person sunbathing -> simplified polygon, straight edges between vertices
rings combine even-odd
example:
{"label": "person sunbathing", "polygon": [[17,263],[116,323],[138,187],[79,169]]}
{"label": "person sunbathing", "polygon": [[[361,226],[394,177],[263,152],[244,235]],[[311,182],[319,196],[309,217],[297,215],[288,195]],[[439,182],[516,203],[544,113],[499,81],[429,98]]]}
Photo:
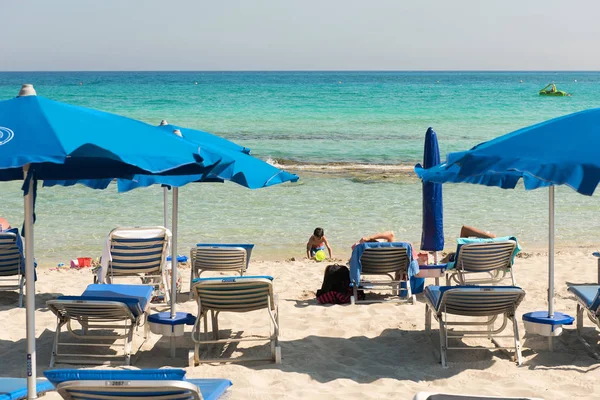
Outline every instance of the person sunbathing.
{"label": "person sunbathing", "polygon": [[[459,238],[467,238],[471,237],[478,238],[496,238],[496,235],[488,231],[484,231],[470,226],[466,226],[462,225]],[[451,252],[444,257],[439,263],[444,263],[453,262],[456,254],[455,252]]]}

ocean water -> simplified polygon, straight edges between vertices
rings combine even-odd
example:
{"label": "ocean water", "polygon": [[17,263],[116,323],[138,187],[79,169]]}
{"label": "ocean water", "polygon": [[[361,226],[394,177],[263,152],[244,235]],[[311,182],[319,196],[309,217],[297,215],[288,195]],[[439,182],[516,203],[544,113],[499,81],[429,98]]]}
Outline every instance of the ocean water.
{"label": "ocean water", "polygon": [[[171,123],[209,131],[251,148],[254,156],[276,163],[300,176],[300,182],[253,191],[231,184],[190,184],[180,190],[179,253],[187,253],[196,242],[255,242],[257,258],[303,257],[307,238],[315,227],[323,226],[336,256],[348,257],[350,245],[361,236],[380,230],[394,230],[398,238],[419,244],[421,228],[421,184],[411,172],[413,165],[422,159],[424,133],[430,125],[437,131],[442,154],[462,150],[524,126],[572,112],[599,106],[600,73],[592,72],[30,72],[0,73],[0,100],[16,96],[22,83],[33,83],[40,96],[121,114],[157,125],[164,118]],[[105,191],[96,191],[81,187],[39,189],[35,238],[37,261],[50,263],[65,262],[77,256],[99,256],[105,236],[115,226],[163,224],[162,189],[155,187],[118,195],[114,186]],[[526,250],[543,248],[547,240],[547,191],[505,190],[460,184],[444,186],[446,248],[451,249],[461,224],[471,224],[499,234],[516,234]],[[557,245],[595,245],[600,227],[598,196],[586,197],[560,186],[557,190]],[[0,214],[17,227],[22,223],[22,195],[19,182],[2,183]],[[547,98],[536,93],[550,81],[573,95],[569,97]]]}

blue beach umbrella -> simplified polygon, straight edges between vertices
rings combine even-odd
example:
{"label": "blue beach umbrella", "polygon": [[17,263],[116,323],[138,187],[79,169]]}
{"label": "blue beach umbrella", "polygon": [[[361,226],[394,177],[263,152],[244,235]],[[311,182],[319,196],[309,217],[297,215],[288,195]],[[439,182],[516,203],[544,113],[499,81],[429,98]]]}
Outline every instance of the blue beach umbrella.
{"label": "blue beach umbrella", "polygon": [[38,96],[31,85],[23,85],[18,97],[0,102],[0,181],[24,180],[24,209],[26,297],[28,398],[36,398],[35,308],[34,251],[33,230],[35,190],[37,179],[86,179],[125,178],[140,174],[191,174],[206,173],[217,163],[223,161],[221,157],[173,135],[169,135],[160,129],[138,121],[112,114],[57,102]]}
{"label": "blue beach umbrella", "polygon": [[442,173],[438,171],[422,171],[420,176],[426,181],[440,182],[447,181],[474,183],[504,187],[500,185],[490,185],[494,181],[498,182],[496,175],[511,180],[521,176],[526,190],[531,190],[541,187],[549,187],[549,280],[547,321],[572,320],[569,316],[554,311],[554,185],[566,185],[583,195],[592,195],[600,180],[600,159],[596,153],[600,143],[600,107],[567,115],[524,128],[480,144],[468,151],[449,154],[447,163],[444,168],[450,172]]}
{"label": "blue beach umbrella", "polygon": [[[422,227],[421,250],[436,252],[444,249],[443,210],[442,185],[438,183],[424,181],[422,184]],[[424,151],[423,168],[428,169],[440,164],[440,156],[437,135],[433,129],[429,127],[426,133],[424,145]],[[435,258],[437,264],[437,253]]]}
{"label": "blue beach umbrella", "polygon": [[[263,188],[287,182],[296,182],[299,178],[295,175],[279,169],[262,160],[249,155],[250,149],[236,144],[218,136],[206,132],[170,125],[163,120],[159,128],[174,136],[176,135],[213,154],[221,155],[224,161],[215,164],[208,172],[199,174],[162,176],[143,174],[139,174],[126,178],[117,180],[118,192],[125,192],[136,188],[159,184],[173,188],[172,229],[171,263],[173,272],[177,270],[177,226],[178,204],[178,187],[191,182],[217,182],[230,181],[251,189]],[[61,185],[68,186],[79,183],[94,189],[104,189],[111,183],[110,179],[102,180],[56,181],[44,181],[45,186]],[[172,273],[171,318],[176,318],[176,273]],[[165,186],[164,209],[165,227],[167,224],[167,195]],[[172,345],[172,355],[175,349]]]}

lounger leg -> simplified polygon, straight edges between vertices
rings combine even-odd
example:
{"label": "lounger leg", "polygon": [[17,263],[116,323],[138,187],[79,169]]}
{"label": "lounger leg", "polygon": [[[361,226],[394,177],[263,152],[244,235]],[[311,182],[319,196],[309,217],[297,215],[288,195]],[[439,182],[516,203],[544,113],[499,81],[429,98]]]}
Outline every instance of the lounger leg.
{"label": "lounger leg", "polygon": [[213,310],[211,310],[211,322],[213,333],[213,339],[215,340],[219,340],[219,336],[218,319],[218,313]]}
{"label": "lounger leg", "polygon": [[577,322],[577,332],[578,336],[581,336],[582,334],[583,325],[584,313],[583,307],[578,302],[577,307],[577,316],[576,314]]}
{"label": "lounger leg", "polygon": [[431,313],[432,311],[428,304],[426,304],[425,313],[425,329],[427,334],[430,334],[431,330],[431,317],[432,317]]}
{"label": "lounger leg", "polygon": [[353,286],[353,296],[351,296],[351,304],[354,305],[355,305],[358,299],[358,291],[357,286],[355,283]]}
{"label": "lounger leg", "polygon": [[23,306],[23,290],[25,282],[25,278],[24,275],[21,275],[20,279],[19,290],[19,308],[22,308]]}
{"label": "lounger leg", "polygon": [[445,323],[443,319],[443,313],[440,313],[438,317],[439,317],[439,326],[440,348],[440,360],[443,368],[447,368],[447,357],[446,353],[447,345],[447,335],[446,330]]}
{"label": "lounger leg", "polygon": [[55,360],[58,354],[58,348],[59,340],[61,329],[64,324],[65,323],[58,320],[57,321],[57,325],[55,334],[55,338],[52,351],[50,362],[50,367],[54,367],[55,363]]}
{"label": "lounger leg", "polygon": [[513,314],[513,316],[511,316],[511,320],[513,324],[514,333],[515,351],[515,356],[517,364],[520,366],[522,365],[522,358],[520,341],[519,336],[518,325],[516,319]]}

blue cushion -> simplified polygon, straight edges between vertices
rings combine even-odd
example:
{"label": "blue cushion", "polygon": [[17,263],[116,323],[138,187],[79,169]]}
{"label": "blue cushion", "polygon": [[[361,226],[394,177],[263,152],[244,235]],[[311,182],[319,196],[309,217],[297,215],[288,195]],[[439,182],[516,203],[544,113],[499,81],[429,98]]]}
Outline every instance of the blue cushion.
{"label": "blue cushion", "polygon": [[198,386],[204,400],[215,400],[219,398],[232,384],[230,380],[224,379],[185,379],[189,382]]}
{"label": "blue cushion", "polygon": [[44,374],[52,384],[57,385],[63,382],[77,380],[168,380],[183,380],[185,375],[185,370],[181,369],[168,369],[163,369],[124,370],[104,370],[64,369],[50,370],[44,371]]}
{"label": "blue cushion", "polygon": [[153,290],[153,286],[141,285],[102,284],[90,284],[86,289],[81,296],[61,296],[57,298],[60,300],[117,301],[126,304],[132,312],[134,316],[139,316],[144,310],[151,299]]}
{"label": "blue cushion", "polygon": [[[8,378],[2,377],[0,380],[0,400],[14,400],[27,398],[27,382],[26,378]],[[38,394],[53,390],[54,390],[54,386],[47,380],[43,378],[36,379],[36,387]]]}
{"label": "blue cushion", "polygon": [[597,311],[600,306],[600,285],[572,285],[567,289],[573,293],[586,304],[587,308],[593,311]]}
{"label": "blue cushion", "polygon": [[514,289],[523,290],[519,287],[513,286],[484,286],[472,285],[450,286],[438,286],[430,285],[425,288],[425,295],[431,302],[435,307],[436,310],[438,310],[444,293],[449,290],[455,289],[466,288],[493,289]]}
{"label": "blue cushion", "polygon": [[242,281],[248,279],[267,279],[272,281],[274,277],[268,276],[236,276],[234,277],[221,277],[201,278],[197,278],[193,279],[193,283],[208,281],[212,281],[233,282]]}

